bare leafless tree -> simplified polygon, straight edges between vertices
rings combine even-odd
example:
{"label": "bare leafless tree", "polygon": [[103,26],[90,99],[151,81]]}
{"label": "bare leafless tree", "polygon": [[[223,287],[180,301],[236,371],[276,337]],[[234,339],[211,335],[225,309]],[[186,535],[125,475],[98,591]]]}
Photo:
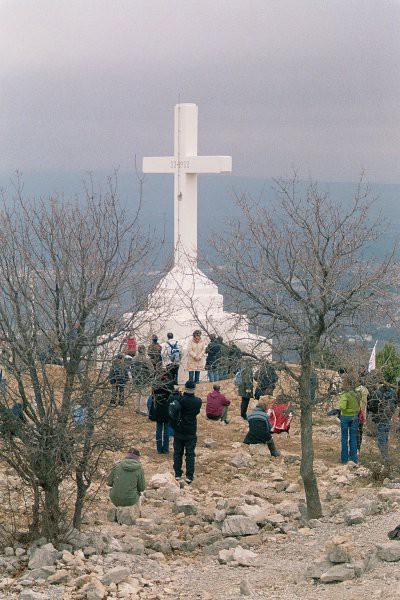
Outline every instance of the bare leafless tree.
{"label": "bare leafless tree", "polygon": [[[110,423],[108,381],[110,364],[98,358],[101,348],[126,331],[133,332],[145,324],[147,296],[156,282],[152,280],[152,248],[149,232],[143,229],[139,219],[141,209],[128,210],[119,203],[116,177],[111,177],[105,192],[96,191],[92,180],[86,187],[82,198],[69,201],[60,196],[45,200],[27,201],[19,184],[13,200],[3,194],[0,225],[0,342],[3,350],[2,366],[8,374],[6,386],[0,395],[0,418],[1,424],[0,459],[12,467],[32,490],[32,517],[29,525],[33,533],[41,532],[49,539],[57,537],[67,522],[68,510],[63,499],[74,505],[73,525],[79,527],[86,494],[98,470],[99,461],[107,450],[121,448],[122,436]],[[75,493],[71,492],[71,480],[75,481]],[[123,315],[129,309],[129,320]]]}
{"label": "bare leafless tree", "polygon": [[[344,331],[356,328],[361,321],[366,322],[367,316],[382,311],[388,296],[393,254],[379,260],[368,258],[367,250],[381,234],[380,223],[371,219],[369,192],[361,181],[351,201],[336,202],[326,193],[321,192],[315,183],[301,184],[296,175],[289,181],[280,179],[276,183],[276,198],[268,208],[260,200],[253,202],[244,196],[236,198],[242,212],[239,219],[231,220],[229,233],[222,237],[220,232],[210,239],[210,244],[217,252],[217,259],[209,265],[218,276],[231,306],[238,312],[247,314],[252,324],[261,333],[273,338],[273,347],[276,358],[297,383],[301,410],[301,440],[302,444],[301,473],[304,484],[309,517],[318,517],[322,514],[317,482],[313,466],[314,453],[312,430],[313,401],[310,392],[310,380],[316,355],[320,356],[326,340],[335,338],[339,340]],[[299,371],[293,370],[287,361],[289,355],[301,366]]]}

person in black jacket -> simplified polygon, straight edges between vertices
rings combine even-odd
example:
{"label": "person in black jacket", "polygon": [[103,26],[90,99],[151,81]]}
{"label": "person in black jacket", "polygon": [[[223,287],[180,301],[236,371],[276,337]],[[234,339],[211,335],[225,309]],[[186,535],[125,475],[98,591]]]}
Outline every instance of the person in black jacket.
{"label": "person in black jacket", "polygon": [[280,452],[278,451],[272,438],[271,429],[267,412],[267,406],[264,402],[259,402],[252,412],[247,418],[249,426],[249,430],[243,441],[246,444],[267,444],[272,457],[276,457],[280,456]]}
{"label": "person in black jacket", "polygon": [[217,339],[215,334],[210,334],[210,341],[206,348],[206,352],[207,356],[206,359],[205,368],[208,374],[208,378],[210,382],[215,382],[219,381],[219,368],[221,356],[221,345]]}
{"label": "person in black jacket", "polygon": [[174,448],[173,465],[176,479],[181,481],[183,472],[182,466],[184,450],[186,453],[186,477],[184,481],[188,484],[191,484],[194,478],[195,464],[195,449],[197,441],[197,416],[200,411],[202,403],[201,399],[195,396],[195,392],[196,384],[188,380],[185,385],[185,389],[180,399],[181,409],[179,421],[172,424],[175,431],[174,440]]}
{"label": "person in black jacket", "polygon": [[156,423],[156,447],[159,454],[169,454],[169,439],[170,435],[169,430],[169,413],[168,409],[170,401],[170,396],[174,389],[174,382],[170,377],[166,369],[163,369],[154,383],[152,389],[152,393],[154,400],[154,416]]}

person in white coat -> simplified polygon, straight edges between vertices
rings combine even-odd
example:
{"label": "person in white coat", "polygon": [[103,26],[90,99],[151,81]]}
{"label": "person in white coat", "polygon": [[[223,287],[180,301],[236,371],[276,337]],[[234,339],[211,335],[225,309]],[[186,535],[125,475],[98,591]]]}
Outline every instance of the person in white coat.
{"label": "person in white coat", "polygon": [[205,344],[201,337],[201,331],[196,329],[193,333],[193,337],[189,340],[187,348],[187,369],[189,372],[189,381],[196,383],[199,383],[200,377],[200,372],[204,367],[205,348]]}

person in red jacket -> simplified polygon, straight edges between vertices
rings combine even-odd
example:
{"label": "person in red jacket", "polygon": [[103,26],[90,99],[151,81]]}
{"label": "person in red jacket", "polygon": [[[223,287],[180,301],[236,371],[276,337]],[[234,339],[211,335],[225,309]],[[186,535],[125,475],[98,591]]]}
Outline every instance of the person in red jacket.
{"label": "person in red jacket", "polygon": [[220,392],[220,385],[214,383],[213,387],[213,391],[209,393],[207,397],[206,408],[206,415],[208,419],[215,420],[221,420],[226,424],[230,423],[227,417],[228,413],[228,407],[231,402],[225,395]]}

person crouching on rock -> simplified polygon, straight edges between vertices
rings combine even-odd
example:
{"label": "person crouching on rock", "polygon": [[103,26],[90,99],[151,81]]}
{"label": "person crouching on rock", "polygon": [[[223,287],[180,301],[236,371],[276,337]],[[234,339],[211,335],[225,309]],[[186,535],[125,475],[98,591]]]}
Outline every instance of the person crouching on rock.
{"label": "person crouching on rock", "polygon": [[246,444],[267,444],[270,452],[271,456],[276,457],[280,456],[280,452],[276,447],[272,437],[270,424],[267,412],[267,405],[263,402],[259,402],[252,412],[247,418],[249,426],[249,430],[243,441]]}
{"label": "person crouching on rock", "polygon": [[117,507],[135,506],[138,516],[140,516],[140,495],[145,489],[145,481],[143,468],[140,459],[140,451],[135,448],[131,448],[126,455],[124,459],[114,464],[107,482],[110,489],[110,498],[113,504]]}

